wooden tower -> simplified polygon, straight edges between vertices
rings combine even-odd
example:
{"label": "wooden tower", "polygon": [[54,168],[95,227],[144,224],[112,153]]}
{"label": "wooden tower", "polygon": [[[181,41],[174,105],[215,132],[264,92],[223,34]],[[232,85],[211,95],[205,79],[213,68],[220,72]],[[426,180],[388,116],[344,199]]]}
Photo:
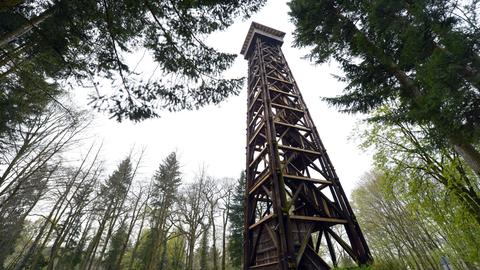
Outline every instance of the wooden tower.
{"label": "wooden tower", "polygon": [[244,253],[244,269],[330,269],[336,265],[340,256],[348,256],[358,265],[367,264],[372,261],[368,247],[334,169],[282,52],[281,47],[285,33],[257,23],[252,23],[241,51],[249,63],[248,78],[247,147],[245,210]]}

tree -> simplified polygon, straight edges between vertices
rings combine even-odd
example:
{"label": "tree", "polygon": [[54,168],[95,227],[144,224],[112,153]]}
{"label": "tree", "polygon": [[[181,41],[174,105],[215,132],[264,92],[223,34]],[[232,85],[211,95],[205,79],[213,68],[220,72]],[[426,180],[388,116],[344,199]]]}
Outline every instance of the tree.
{"label": "tree", "polygon": [[[471,222],[471,217],[465,216],[462,207],[458,207],[458,200],[444,195],[444,188],[440,185],[431,182],[419,183],[420,179],[413,179],[413,175],[399,175],[391,171],[381,170],[366,174],[352,194],[356,215],[368,241],[371,249],[376,259],[375,269],[403,269],[407,266],[413,269],[441,269],[439,262],[441,256],[447,256],[456,269],[477,269],[480,258],[477,249],[479,239],[478,235],[474,236],[478,230],[479,226]],[[418,181],[414,188],[411,181]],[[462,242],[460,249],[457,241]],[[451,239],[452,234],[457,239]]]}
{"label": "tree", "polygon": [[208,258],[209,256],[209,249],[208,245],[209,235],[209,228],[210,224],[205,224],[207,225],[201,225],[203,226],[202,230],[203,232],[198,253],[199,255],[199,269],[204,270],[210,269],[209,268]]}
{"label": "tree", "polygon": [[172,207],[176,200],[178,193],[178,188],[181,183],[181,178],[180,165],[175,152],[172,152],[167,156],[159,166],[159,168],[155,173],[153,180],[153,184],[151,200],[150,204],[152,208],[152,221],[150,254],[148,260],[147,269],[165,269],[167,261],[166,252],[167,246],[168,234],[171,224],[168,224],[168,218],[172,213]]}
{"label": "tree", "polygon": [[454,150],[449,147],[433,147],[428,136],[429,129],[423,126],[408,124],[399,121],[386,125],[379,123],[370,123],[358,134],[362,141],[361,149],[373,151],[374,170],[365,176],[352,195],[356,215],[377,260],[377,266],[381,266],[385,269],[403,269],[407,265],[417,269],[438,267],[438,261],[441,256],[447,256],[456,269],[476,269],[480,259],[477,246],[480,240],[477,232],[480,226],[478,212],[479,180]]}
{"label": "tree", "polygon": [[232,264],[236,269],[241,269],[243,257],[243,244],[244,224],[243,217],[244,209],[245,187],[245,175],[244,171],[242,171],[237,183],[230,205],[230,211],[229,215],[230,223],[230,227],[229,246],[228,248]]}
{"label": "tree", "polygon": [[[238,93],[244,79],[225,79],[220,76],[233,62],[237,55],[219,52],[203,42],[205,36],[215,31],[224,29],[233,23],[235,17],[247,17],[261,7],[266,0],[206,1],[119,1],[105,0],[71,1],[62,0],[58,1],[19,1],[0,9],[0,82],[4,94],[0,98],[0,103],[9,106],[0,106],[0,133],[9,127],[9,120],[14,121],[35,113],[37,107],[42,107],[45,101],[55,100],[57,94],[63,92],[62,83],[69,79],[75,80],[81,85],[94,87],[97,93],[91,96],[95,108],[108,111],[110,115],[118,120],[125,119],[140,120],[157,116],[160,109],[176,110],[197,108],[210,103],[218,103],[230,95]],[[142,51],[151,55],[162,76],[147,80],[136,75],[136,65],[128,62],[125,55]],[[111,81],[114,91],[101,93],[97,83],[103,78]],[[26,100],[20,99],[20,93],[29,93]]]}
{"label": "tree", "polygon": [[230,179],[226,179],[221,187],[222,195],[220,199],[221,203],[220,209],[222,213],[222,254],[221,269],[226,270],[227,246],[226,247],[227,239],[227,227],[230,221],[230,214],[231,208],[232,198],[234,191],[234,184]]}
{"label": "tree", "polygon": [[[128,157],[119,164],[117,168],[110,176],[100,188],[98,216],[99,216],[98,227],[85,253],[85,258],[81,267],[82,268],[91,269],[95,261],[102,261],[115,228],[120,217],[123,212],[123,208],[136,170],[132,166],[130,157]],[[103,239],[103,245],[97,257],[97,250],[100,245],[104,232],[106,232],[105,236]],[[120,228],[123,227],[121,223]]]}
{"label": "tree", "polygon": [[127,229],[123,226],[121,226],[113,235],[109,245],[109,249],[107,252],[106,257],[104,262],[105,266],[105,269],[119,269],[117,263],[120,259],[121,256],[123,256],[123,245],[127,240],[128,242],[128,234]]}
{"label": "tree", "polygon": [[364,142],[362,146],[365,148],[373,148],[374,152],[374,160],[377,167],[384,171],[396,171],[398,175],[407,174],[407,182],[416,183],[419,177],[443,186],[446,190],[450,192],[450,196],[457,198],[467,212],[480,224],[480,192],[478,178],[465,165],[461,160],[456,152],[452,149],[448,147],[432,147],[428,134],[429,130],[428,127],[411,125],[399,121],[390,125],[383,125],[380,123],[371,124],[370,128],[365,129],[361,137]]}
{"label": "tree", "polygon": [[0,209],[17,195],[31,176],[43,168],[49,163],[55,163],[55,159],[72,144],[75,142],[75,138],[84,130],[87,124],[85,120],[85,115],[81,112],[76,112],[72,110],[66,110],[52,103],[40,113],[14,126],[15,132],[9,132],[0,138],[1,147],[0,152],[0,165],[4,166],[0,175]]}
{"label": "tree", "polygon": [[16,196],[2,207],[2,211],[0,213],[0,233],[2,236],[0,239],[0,269],[2,269],[6,258],[14,251],[17,240],[20,236],[26,222],[26,217],[44,194],[48,182],[52,173],[53,172],[46,167],[39,170],[27,180],[24,186]]}
{"label": "tree", "polygon": [[182,234],[175,232],[171,238],[168,242],[168,247],[169,269],[176,270],[184,270],[185,268],[185,252],[186,244],[185,239]]}
{"label": "tree", "polygon": [[192,270],[194,263],[194,255],[195,245],[199,237],[204,234],[205,230],[208,230],[208,205],[204,195],[205,184],[207,177],[204,167],[196,176],[194,182],[186,186],[185,187],[179,197],[178,206],[175,223],[176,229],[185,236],[187,244],[187,270]]}
{"label": "tree", "polygon": [[[208,205],[208,223],[212,230],[212,258],[213,270],[218,270],[218,255],[216,243],[217,242],[216,225],[215,221],[216,217],[216,213],[218,212],[219,202],[222,197],[222,191],[219,187],[217,182],[218,180],[212,177],[208,177],[204,184],[203,194]],[[204,237],[208,237],[208,233],[204,233]],[[205,241],[209,241],[206,238]]]}
{"label": "tree", "polygon": [[289,3],[293,20],[296,27],[295,38],[297,46],[312,46],[310,56],[316,63],[322,63],[332,58],[339,62],[346,75],[340,79],[349,83],[341,96],[326,100],[348,112],[371,112],[387,104],[392,106],[393,110],[371,119],[388,123],[392,119],[406,123],[414,123],[428,126],[432,145],[450,145],[479,176],[480,174],[480,151],[474,146],[480,142],[480,97],[478,93],[480,85],[480,59],[478,55],[479,37],[477,17],[479,1],[472,1],[462,6],[451,0],[419,1],[396,1],[392,0],[362,1],[324,0],[320,1],[306,0],[294,0]]}
{"label": "tree", "polygon": [[[2,167],[0,178],[0,227],[2,234],[9,237],[1,237],[5,242],[1,242],[0,264],[2,264],[7,255],[11,252],[15,244],[15,240],[20,234],[26,219],[42,197],[52,189],[50,181],[54,180],[61,187],[65,178],[60,174],[61,160],[60,155],[75,143],[75,139],[86,126],[85,117],[81,112],[70,110],[51,104],[34,116],[14,125],[14,131],[5,133],[1,138],[0,163]],[[22,266],[25,261],[21,255],[26,252],[33,256],[32,250],[28,242],[22,250],[22,254],[10,264],[14,267],[17,262]],[[40,239],[35,238],[34,243],[39,243]]]}

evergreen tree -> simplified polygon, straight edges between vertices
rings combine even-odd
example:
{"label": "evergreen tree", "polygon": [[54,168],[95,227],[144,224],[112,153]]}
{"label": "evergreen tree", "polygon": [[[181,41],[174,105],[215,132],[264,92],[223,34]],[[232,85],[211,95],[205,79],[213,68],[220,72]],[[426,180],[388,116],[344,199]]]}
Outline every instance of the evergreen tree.
{"label": "evergreen tree", "polygon": [[116,269],[116,263],[121,255],[123,243],[128,240],[128,235],[125,227],[121,226],[113,235],[109,245],[109,249],[107,252],[106,258],[104,262],[105,266],[105,269],[113,270]]}
{"label": "evergreen tree", "polygon": [[[204,1],[150,1],[82,0],[61,0],[57,1],[19,1],[0,9],[0,86],[1,92],[0,105],[0,133],[9,127],[11,121],[21,120],[26,115],[33,114],[49,100],[55,100],[57,94],[61,92],[61,84],[67,80],[71,82],[75,80],[81,85],[94,87],[97,93],[91,97],[95,108],[108,111],[111,115],[119,120],[126,118],[136,120],[157,116],[160,109],[176,110],[197,108],[210,103],[218,103],[230,95],[238,93],[243,79],[223,79],[221,75],[233,62],[237,55],[219,52],[203,42],[205,36],[215,31],[224,29],[233,23],[234,17],[247,17],[261,7],[266,0]],[[127,54],[144,51],[151,55],[162,75],[151,81],[136,77],[135,67],[125,60]],[[113,93],[101,93],[97,83],[102,78],[111,80]]]}
{"label": "evergreen tree", "polygon": [[237,183],[232,199],[230,211],[229,215],[230,223],[230,230],[229,241],[228,249],[232,265],[237,269],[241,269],[242,265],[243,257],[243,244],[244,222],[244,208],[245,186],[245,174],[243,170]]}
{"label": "evergreen tree", "polygon": [[[111,239],[115,232],[115,229],[118,228],[118,221],[122,214],[125,203],[133,178],[133,170],[130,158],[129,156],[119,164],[117,168],[101,187],[99,197],[98,221],[99,225],[94,236],[93,237],[87,248],[84,261],[80,268],[86,268],[90,269],[96,260],[97,250],[104,234],[103,241],[103,245],[98,255],[100,262],[107,251]],[[120,227],[124,226],[120,223]]]}
{"label": "evergreen tree", "polygon": [[402,0],[349,1],[337,0],[294,0],[289,3],[295,27],[295,41],[298,46],[311,46],[310,58],[319,64],[334,58],[339,62],[345,74],[342,80],[348,83],[342,96],[326,99],[346,112],[371,112],[385,105],[393,106],[393,109],[373,119],[388,122],[392,120],[420,124],[428,126],[431,144],[436,146],[449,145],[455,149],[475,172],[480,176],[480,153],[474,145],[480,143],[480,60],[477,49],[480,45],[478,22],[478,1],[468,2],[463,6],[452,0],[422,0],[418,1]]}
{"label": "evergreen tree", "polygon": [[150,238],[151,244],[150,249],[150,253],[147,264],[147,269],[164,269],[167,262],[166,253],[169,224],[167,219],[172,212],[172,207],[177,198],[178,192],[178,188],[181,183],[181,178],[180,165],[175,152],[172,152],[167,156],[159,166],[159,168],[155,173],[153,180],[153,184],[151,200],[152,213],[152,225]]}

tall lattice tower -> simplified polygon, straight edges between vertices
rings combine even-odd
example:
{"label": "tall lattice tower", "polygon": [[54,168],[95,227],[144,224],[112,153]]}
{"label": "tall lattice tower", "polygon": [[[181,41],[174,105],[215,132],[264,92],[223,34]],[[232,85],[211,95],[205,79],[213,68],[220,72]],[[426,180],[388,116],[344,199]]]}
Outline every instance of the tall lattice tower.
{"label": "tall lattice tower", "polygon": [[371,263],[371,257],[368,247],[344,192],[303,99],[292,75],[281,49],[285,33],[257,23],[252,23],[241,51],[249,63],[248,90],[246,194],[245,198],[244,269],[330,269],[337,264],[340,253],[347,254],[359,265]]}

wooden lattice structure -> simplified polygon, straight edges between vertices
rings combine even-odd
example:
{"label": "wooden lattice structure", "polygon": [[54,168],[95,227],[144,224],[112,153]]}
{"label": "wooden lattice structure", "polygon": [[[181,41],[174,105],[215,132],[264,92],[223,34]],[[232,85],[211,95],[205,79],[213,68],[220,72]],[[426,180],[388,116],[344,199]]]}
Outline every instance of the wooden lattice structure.
{"label": "wooden lattice structure", "polygon": [[245,202],[244,269],[330,269],[336,265],[340,255],[346,255],[359,265],[371,263],[371,257],[368,247],[334,169],[282,52],[281,47],[285,33],[257,23],[252,23],[241,52],[249,62],[248,89],[246,193]]}

